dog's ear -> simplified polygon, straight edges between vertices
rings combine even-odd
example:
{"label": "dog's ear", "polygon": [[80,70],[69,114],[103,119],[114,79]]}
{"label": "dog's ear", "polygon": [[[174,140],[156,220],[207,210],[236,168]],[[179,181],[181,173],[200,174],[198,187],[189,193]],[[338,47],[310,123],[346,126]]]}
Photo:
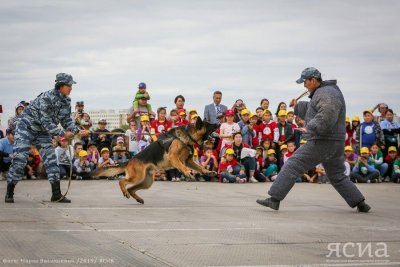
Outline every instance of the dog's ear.
{"label": "dog's ear", "polygon": [[203,127],[203,122],[200,117],[197,117],[195,125],[195,127],[198,131],[199,130]]}

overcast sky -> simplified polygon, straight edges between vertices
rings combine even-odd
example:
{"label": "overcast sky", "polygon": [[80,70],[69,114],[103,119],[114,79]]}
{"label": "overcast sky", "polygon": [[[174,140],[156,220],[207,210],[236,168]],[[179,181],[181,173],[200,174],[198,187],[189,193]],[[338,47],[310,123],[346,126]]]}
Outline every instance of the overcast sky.
{"label": "overcast sky", "polygon": [[0,7],[0,77],[1,103],[3,107],[3,126],[20,100],[32,100],[40,93],[53,87],[56,73],[63,72],[72,74],[77,83],[73,88],[71,96],[73,102],[80,100],[85,101],[86,110],[103,108],[112,109],[130,108],[139,82],[146,82],[154,109],[160,106],[172,107],[174,97],[180,93],[186,97],[186,108],[197,108],[202,115],[205,104],[211,103],[213,90],[223,91],[223,103],[230,107],[237,98],[242,98],[253,111],[258,106],[261,98],[267,97],[271,103],[270,108],[274,113],[280,100],[287,102],[301,93],[304,89],[302,85],[297,85],[295,81],[305,67],[315,66],[323,73],[323,79],[336,79],[345,96],[349,115],[356,115],[380,102],[385,102],[400,114],[400,29],[399,25],[400,1],[317,1],[286,0],[230,1],[132,1],[103,0],[89,1],[34,1],[2,0]]}

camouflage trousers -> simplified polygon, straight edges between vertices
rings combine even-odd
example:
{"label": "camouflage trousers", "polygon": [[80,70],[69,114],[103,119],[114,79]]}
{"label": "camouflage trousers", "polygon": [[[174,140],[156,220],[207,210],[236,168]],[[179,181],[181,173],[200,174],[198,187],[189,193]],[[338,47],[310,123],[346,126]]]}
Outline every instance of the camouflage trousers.
{"label": "camouflage trousers", "polygon": [[52,183],[60,180],[60,174],[54,147],[53,146],[51,136],[46,132],[33,132],[29,126],[29,121],[24,120],[20,120],[16,129],[15,135],[15,139],[12,162],[7,177],[7,182],[10,183],[17,184],[25,174],[24,173],[25,167],[27,164],[28,155],[32,144],[38,149],[45,167],[49,182]]}

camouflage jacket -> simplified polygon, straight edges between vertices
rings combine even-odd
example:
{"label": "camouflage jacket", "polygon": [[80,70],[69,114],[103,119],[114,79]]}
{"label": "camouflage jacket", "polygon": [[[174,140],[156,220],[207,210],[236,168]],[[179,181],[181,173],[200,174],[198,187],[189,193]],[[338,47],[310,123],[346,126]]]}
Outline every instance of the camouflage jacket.
{"label": "camouflage jacket", "polygon": [[37,133],[46,132],[53,136],[61,136],[65,133],[62,129],[58,128],[58,124],[68,131],[71,131],[75,133],[79,132],[80,128],[76,126],[71,117],[71,104],[70,106],[71,99],[67,96],[62,96],[58,90],[52,89],[41,94],[25,109],[20,119],[29,125],[32,130]]}

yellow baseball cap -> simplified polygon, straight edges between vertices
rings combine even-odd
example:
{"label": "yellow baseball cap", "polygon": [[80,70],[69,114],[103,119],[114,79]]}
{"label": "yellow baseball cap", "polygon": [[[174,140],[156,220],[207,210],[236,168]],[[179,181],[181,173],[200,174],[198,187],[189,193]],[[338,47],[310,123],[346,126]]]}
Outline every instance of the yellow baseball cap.
{"label": "yellow baseball cap", "polygon": [[190,118],[193,119],[198,118],[196,117],[200,117],[197,115],[197,113],[193,114],[192,114]]}
{"label": "yellow baseball cap", "polygon": [[346,151],[350,151],[353,152],[353,148],[350,146],[346,146],[344,150]]}
{"label": "yellow baseball cap", "polygon": [[241,115],[247,115],[245,114],[250,115],[250,111],[248,109],[244,109],[241,111]]}
{"label": "yellow baseball cap", "polygon": [[284,145],[281,145],[280,149],[282,152],[283,149],[287,149],[288,148],[286,144],[282,144]]}
{"label": "yellow baseball cap", "polygon": [[350,122],[350,119],[347,115],[345,121],[346,122]]}
{"label": "yellow baseball cap", "polygon": [[190,113],[194,113],[197,114],[197,110],[195,109],[191,109],[189,112],[190,115],[193,115]]}
{"label": "yellow baseball cap", "polygon": [[301,139],[300,144],[304,144],[308,142],[307,141],[303,139]]}
{"label": "yellow baseball cap", "polygon": [[257,114],[255,113],[250,113],[250,114],[249,118],[256,117],[258,118]]}
{"label": "yellow baseball cap", "polygon": [[268,114],[272,115],[271,111],[267,109],[266,108],[263,112],[263,115],[267,113],[270,113]]}
{"label": "yellow baseball cap", "polygon": [[391,146],[388,148],[388,152],[397,152],[397,150],[395,146]]}
{"label": "yellow baseball cap", "polygon": [[372,110],[370,109],[365,110],[363,111],[363,115],[367,114],[365,113],[370,113],[372,116]]}
{"label": "yellow baseball cap", "polygon": [[105,148],[102,148],[100,153],[103,154],[103,152],[109,152],[109,149],[107,147],[103,147]]}
{"label": "yellow baseball cap", "polygon": [[359,116],[353,116],[352,119],[352,121],[356,121],[360,122],[360,120]]}
{"label": "yellow baseball cap", "polygon": [[147,115],[142,115],[141,117],[140,115],[140,119],[143,123],[143,121],[149,121],[149,116]]}
{"label": "yellow baseball cap", "polygon": [[276,153],[274,149],[270,149],[267,151],[267,155],[277,154]]}
{"label": "yellow baseball cap", "polygon": [[235,154],[233,149],[232,148],[228,148],[227,150],[226,148],[225,154],[228,155],[234,155]]}
{"label": "yellow baseball cap", "polygon": [[278,113],[278,117],[282,116],[286,116],[287,114],[286,110],[280,110]]}
{"label": "yellow baseball cap", "polygon": [[81,150],[79,153],[79,157],[87,157],[88,155],[87,151],[85,150]]}
{"label": "yellow baseball cap", "polygon": [[360,151],[361,155],[362,154],[364,153],[369,154],[369,149],[366,147],[362,147]]}

